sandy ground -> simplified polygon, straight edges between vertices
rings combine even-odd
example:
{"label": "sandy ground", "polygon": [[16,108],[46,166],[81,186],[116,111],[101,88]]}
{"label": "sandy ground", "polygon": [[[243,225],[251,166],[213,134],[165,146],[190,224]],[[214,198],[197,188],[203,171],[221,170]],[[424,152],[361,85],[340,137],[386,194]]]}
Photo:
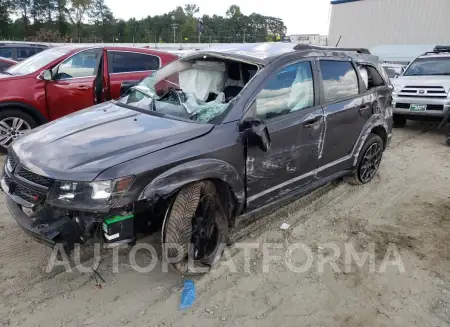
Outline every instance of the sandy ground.
{"label": "sandy ground", "polygon": [[[279,249],[269,249],[270,256],[281,256],[265,264],[266,256],[262,247],[251,252],[250,261],[246,266],[244,251],[234,246],[230,247],[228,261],[223,261],[215,271],[195,280],[197,287],[197,300],[192,308],[184,311],[178,310],[183,279],[173,273],[164,273],[159,265],[151,273],[139,273],[130,268],[127,250],[120,251],[119,272],[112,272],[110,251],[105,254],[99,271],[105,282],[101,288],[97,287],[93,273],[44,271],[50,255],[50,250],[35,242],[22,232],[7,212],[2,195],[0,201],[0,326],[169,326],[422,326],[450,326],[450,251],[448,234],[450,230],[450,204],[449,181],[450,149],[444,145],[444,135],[433,130],[434,125],[410,124],[407,128],[394,130],[394,140],[385,154],[379,174],[371,184],[358,188],[342,182],[331,185],[262,217],[251,217],[232,235],[236,242],[279,244]],[[307,246],[313,258],[310,269],[304,272],[292,271],[282,256],[298,242]],[[345,260],[350,247],[358,253],[373,253],[373,267],[367,262],[359,267],[355,260]],[[301,268],[306,262],[305,251],[292,251],[291,264]],[[333,265],[325,264],[322,271],[320,263],[336,253],[331,244],[340,251]],[[143,265],[151,259],[147,253],[137,254],[137,262]],[[150,243],[158,245],[158,235],[147,238]],[[286,232],[279,228],[283,221],[291,225]]]}

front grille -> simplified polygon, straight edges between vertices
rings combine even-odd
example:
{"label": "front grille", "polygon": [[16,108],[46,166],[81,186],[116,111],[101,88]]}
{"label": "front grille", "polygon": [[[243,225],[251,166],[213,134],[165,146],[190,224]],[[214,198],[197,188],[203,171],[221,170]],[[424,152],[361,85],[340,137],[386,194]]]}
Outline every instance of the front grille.
{"label": "front grille", "polygon": [[419,86],[413,85],[411,86],[406,86],[399,92],[398,96],[401,97],[415,97],[436,98],[445,98],[447,97],[447,93],[444,88],[443,86]]}
{"label": "front grille", "polygon": [[15,195],[31,203],[35,204],[39,202],[44,199],[45,195],[43,193],[28,189],[19,184],[16,184],[16,186],[13,192],[13,195]]}
{"label": "front grille", "polygon": [[45,192],[38,191],[30,189],[16,182],[12,182],[11,178],[6,172],[3,176],[4,181],[8,188],[8,193],[15,196],[19,197],[33,204],[36,204],[44,200],[45,196]]}
{"label": "front grille", "polygon": [[5,172],[4,176],[4,180],[7,186],[9,187],[11,180],[11,179]]}
{"label": "front grille", "polygon": [[45,187],[50,187],[53,181],[52,179],[47,177],[36,174],[21,166],[20,165],[16,172],[16,175],[22,178],[35,184],[41,185]]}

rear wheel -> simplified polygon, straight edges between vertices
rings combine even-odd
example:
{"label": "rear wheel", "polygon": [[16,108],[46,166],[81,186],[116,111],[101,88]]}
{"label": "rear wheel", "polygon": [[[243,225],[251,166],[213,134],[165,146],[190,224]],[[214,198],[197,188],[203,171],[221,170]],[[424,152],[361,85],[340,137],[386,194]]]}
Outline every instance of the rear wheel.
{"label": "rear wheel", "polygon": [[369,135],[364,145],[361,150],[356,167],[351,177],[348,178],[348,182],[353,185],[361,185],[369,183],[374,177],[380,165],[384,149],[383,141],[379,135],[373,134],[369,134]]}
{"label": "rear wheel", "polygon": [[183,274],[195,274],[207,272],[213,264],[220,256],[226,243],[227,233],[227,222],[214,184],[210,181],[201,181],[189,185],[181,189],[175,198],[173,203],[169,208],[163,226],[162,236],[163,252],[169,265],[177,272]]}
{"label": "rear wheel", "polygon": [[5,110],[0,110],[0,152],[6,153],[8,147],[13,141],[21,136],[33,128],[37,126],[37,124],[33,118],[29,115],[22,111],[17,109],[9,109]]}
{"label": "rear wheel", "polygon": [[393,118],[394,126],[397,127],[404,127],[406,125],[407,119],[406,117],[401,115],[395,114],[394,113]]}

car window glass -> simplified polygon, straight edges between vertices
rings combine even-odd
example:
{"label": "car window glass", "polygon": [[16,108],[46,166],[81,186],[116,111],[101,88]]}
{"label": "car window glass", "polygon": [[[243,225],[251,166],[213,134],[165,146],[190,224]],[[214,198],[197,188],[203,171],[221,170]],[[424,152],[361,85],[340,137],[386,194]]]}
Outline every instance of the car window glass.
{"label": "car window glass", "polygon": [[146,71],[155,70],[159,69],[160,63],[159,57],[156,56],[138,53],[124,52],[115,52],[108,52],[108,64],[110,73],[119,73],[141,71]]}
{"label": "car window glass", "polygon": [[312,71],[310,62],[303,62],[290,65],[281,69],[278,73],[267,81],[264,89],[259,92],[255,100],[257,116],[263,119],[268,119],[286,114],[310,107],[314,106],[314,91]]}
{"label": "car window glass", "polygon": [[2,71],[11,66],[11,64],[6,62],[0,61],[0,71]]}
{"label": "car window glass", "polygon": [[367,90],[381,86],[382,86],[386,85],[382,77],[378,71],[373,67],[368,65],[359,65],[358,67],[359,69]]}
{"label": "car window glass", "polygon": [[11,59],[12,59],[12,48],[10,47],[1,47],[0,50],[0,57]]}
{"label": "car window glass", "polygon": [[95,75],[96,68],[99,58],[102,53],[102,51],[98,49],[88,50],[79,53],[71,57],[65,61],[59,66],[55,79],[63,79],[81,77],[89,77]]}
{"label": "car window glass", "polygon": [[351,63],[351,62],[321,60],[320,65],[324,87],[325,102],[330,102],[346,98],[357,95],[359,92],[357,75]]}
{"label": "car window glass", "polygon": [[17,56],[18,60],[23,60],[28,58],[41,51],[43,50],[35,47],[25,47],[23,48],[17,48]]}

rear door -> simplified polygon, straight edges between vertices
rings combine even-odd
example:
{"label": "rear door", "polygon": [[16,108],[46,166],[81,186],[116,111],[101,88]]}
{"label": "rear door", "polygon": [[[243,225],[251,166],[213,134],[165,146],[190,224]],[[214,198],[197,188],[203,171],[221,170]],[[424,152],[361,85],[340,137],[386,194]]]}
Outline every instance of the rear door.
{"label": "rear door", "polygon": [[138,81],[148,76],[152,73],[160,68],[161,64],[161,59],[159,56],[143,53],[127,51],[109,50],[107,53],[107,58],[109,77],[109,92],[111,99],[116,99],[120,97],[120,90],[121,84],[125,81]]}
{"label": "rear door", "polygon": [[324,135],[323,146],[319,154],[320,160],[318,177],[325,177],[346,168],[350,160],[350,156],[354,146],[368,118],[368,113],[370,108],[364,96],[365,87],[361,78],[357,72],[355,66],[351,60],[334,60],[328,59],[324,60],[320,59],[319,64],[323,89],[322,100],[325,117],[325,121],[326,129]]}
{"label": "rear door", "polygon": [[291,62],[274,71],[258,89],[246,117],[256,117],[263,121],[269,131],[272,145],[268,152],[264,152],[249,139],[247,146],[247,161],[246,165],[247,187],[247,204],[249,210],[256,208],[283,196],[311,182],[314,177],[314,171],[317,166],[318,148],[320,137],[323,131],[323,111],[318,103],[317,88],[317,81],[313,61],[307,61]]}
{"label": "rear door", "polygon": [[53,80],[46,82],[46,92],[47,104],[50,114],[52,120],[91,106],[95,103],[94,84],[101,60],[103,49],[90,49],[79,52],[63,61],[60,65],[53,69]]}

